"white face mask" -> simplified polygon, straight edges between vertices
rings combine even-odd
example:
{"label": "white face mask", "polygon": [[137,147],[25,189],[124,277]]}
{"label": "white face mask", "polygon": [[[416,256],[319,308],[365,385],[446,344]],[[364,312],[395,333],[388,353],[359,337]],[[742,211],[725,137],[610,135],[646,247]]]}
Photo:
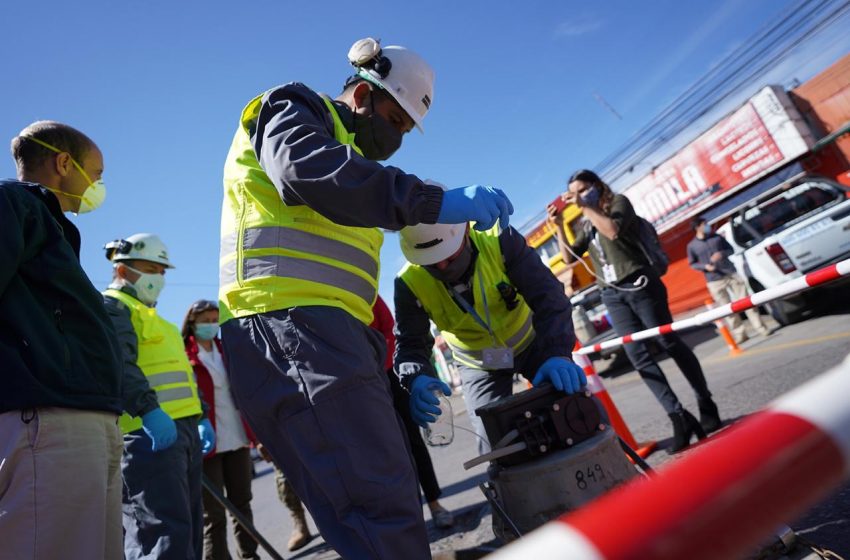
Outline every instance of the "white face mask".
{"label": "white face mask", "polygon": [[82,214],[90,212],[96,209],[102,205],[106,197],[106,188],[102,178],[88,185],[86,189],[80,197],[81,201],[77,214]]}
{"label": "white face mask", "polygon": [[129,269],[140,275],[135,282],[131,283],[125,280],[125,282],[134,288],[138,299],[147,305],[151,306],[155,304],[161,292],[165,285],[165,278],[163,274],[153,273],[144,273],[133,268],[127,265],[123,265]]}
{"label": "white face mask", "polygon": [[[106,188],[102,178],[96,181],[92,181],[88,174],[78,162],[72,157],[69,159],[74,166],[89,183],[82,195],[78,195],[58,190],[48,188],[50,191],[62,196],[79,199],[81,200],[79,208],[75,214],[82,214],[90,212],[96,209],[102,205],[106,197]],[[33,141],[42,146],[58,154],[64,153],[57,148],[39,139],[29,136],[22,137]]]}

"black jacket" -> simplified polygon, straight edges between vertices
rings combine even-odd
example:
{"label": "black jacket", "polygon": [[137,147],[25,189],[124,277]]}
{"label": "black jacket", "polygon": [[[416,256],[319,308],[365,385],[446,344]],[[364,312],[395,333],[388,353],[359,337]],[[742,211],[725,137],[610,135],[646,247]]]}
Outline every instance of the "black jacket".
{"label": "black jacket", "polygon": [[0,413],[14,410],[50,406],[121,413],[121,355],[116,334],[104,308],[101,296],[87,277],[79,262],[80,235],[77,229],[63,214],[56,197],[41,185],[11,180],[0,180]]}

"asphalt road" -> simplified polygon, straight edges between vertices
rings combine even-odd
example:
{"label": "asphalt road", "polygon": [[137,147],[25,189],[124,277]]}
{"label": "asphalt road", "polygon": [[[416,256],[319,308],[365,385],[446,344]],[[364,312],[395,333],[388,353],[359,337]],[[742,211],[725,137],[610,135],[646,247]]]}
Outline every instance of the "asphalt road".
{"label": "asphalt road", "polygon": [[[689,332],[685,337],[700,359],[723,418],[732,423],[763,407],[774,399],[841,362],[850,351],[850,291],[840,290],[823,297],[828,310],[801,322],[778,330],[769,338],[755,338],[741,345],[745,353],[732,358],[721,339],[710,328]],[[484,465],[465,472],[461,464],[476,455],[475,436],[463,430],[470,427],[461,396],[453,396],[452,400],[457,428],[454,443],[448,447],[432,449],[432,456],[443,491],[442,503],[456,514],[456,524],[452,529],[438,530],[432,524],[426,507],[425,515],[435,558],[477,558],[501,545],[492,535],[490,510],[476,484],[485,480]],[[606,363],[597,363],[607,388],[637,440],[657,440],[662,449],[651,455],[648,461],[655,468],[674,459],[662,450],[670,443],[671,429],[667,417],[635,372],[620,368],[606,368]],[[288,512],[278,501],[272,471],[258,462],[258,476],[254,481],[253,509],[257,528],[285,558],[331,559],[337,557],[318,536],[302,550],[290,554],[285,548],[291,528]],[[849,484],[838,489],[820,504],[797,520],[789,520],[788,524],[809,541],[850,557],[850,488]],[[670,359],[663,359],[661,366],[686,408],[696,413],[695,395]],[[236,551],[231,537],[231,551]]]}

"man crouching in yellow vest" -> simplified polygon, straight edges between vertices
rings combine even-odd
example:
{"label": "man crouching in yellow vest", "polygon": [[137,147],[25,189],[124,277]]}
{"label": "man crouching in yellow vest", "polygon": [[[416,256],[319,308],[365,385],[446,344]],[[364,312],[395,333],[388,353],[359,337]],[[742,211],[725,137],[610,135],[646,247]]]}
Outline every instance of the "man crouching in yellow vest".
{"label": "man crouching in yellow vest", "polygon": [[419,55],[402,47],[383,47],[372,38],[355,42],[348,57],[356,72],[335,100],[296,82],[279,86],[253,98],[242,112],[225,165],[220,268],[220,308],[221,334],[233,396],[246,419],[311,513],[324,539],[344,558],[402,559],[411,560],[431,558],[415,475],[383,367],[385,344],[383,336],[368,327],[377,293],[382,228],[393,230],[420,223],[462,223],[473,219],[491,226],[499,219],[505,226],[513,207],[500,190],[476,185],[446,192],[396,168],[379,164],[400,148],[404,134],[421,124],[433,101],[433,70]]}
{"label": "man crouching in yellow vest", "polygon": [[113,262],[113,281],[103,295],[107,311],[115,326],[123,353],[123,395],[125,412],[118,422],[125,436],[122,469],[124,483],[123,504],[124,548],[126,560],[150,559],[201,560],[203,519],[201,485],[203,455],[213,450],[215,439],[211,423],[205,416],[193,372],[185,353],[182,337],[177,327],[159,316],[154,306],[165,283],[164,273],[171,266],[165,246],[157,235],[141,233],[105,245],[107,259]]}
{"label": "man crouching in yellow vest", "polygon": [[[397,343],[395,368],[403,386],[410,388],[439,384],[430,362],[434,340],[430,332],[431,320],[437,326],[459,364],[463,393],[470,420],[479,437],[479,451],[483,454],[491,450],[481,419],[475,413],[476,409],[512,394],[513,374],[519,371],[537,385],[545,381],[570,394],[586,386],[585,374],[571,359],[574,338],[570,304],[563,287],[516,229],[509,228],[499,231],[498,225],[487,231],[478,231],[466,225],[423,224],[402,229],[400,238],[402,251],[409,262],[400,272],[396,280],[394,293]],[[411,401],[414,418],[421,424],[440,411],[435,407]]]}

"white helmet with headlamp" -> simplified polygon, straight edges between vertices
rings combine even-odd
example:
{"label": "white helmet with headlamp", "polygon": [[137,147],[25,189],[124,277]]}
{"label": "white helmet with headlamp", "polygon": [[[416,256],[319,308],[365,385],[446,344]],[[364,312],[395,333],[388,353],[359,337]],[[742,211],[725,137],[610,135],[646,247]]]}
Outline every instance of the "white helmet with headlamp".
{"label": "white helmet with headlamp", "polygon": [[357,70],[357,75],[381,88],[391,95],[412,119],[418,129],[422,131],[422,121],[430,108],[433,98],[434,71],[424,59],[414,52],[399,46],[381,47],[380,40],[365,38],[354,43],[348,54],[349,61]]}
{"label": "white helmet with headlamp", "polygon": [[[166,246],[157,235],[146,233],[138,233],[123,239],[115,240],[105,244],[106,258],[116,265],[125,261],[145,261],[158,264],[166,268],[174,268],[169,259]],[[165,284],[163,273],[141,271],[125,262],[123,264],[135,273],[137,277],[133,282],[122,276],[116,276],[116,281],[120,284],[132,287],[135,291],[137,298],[147,305],[151,306],[155,304]]]}

